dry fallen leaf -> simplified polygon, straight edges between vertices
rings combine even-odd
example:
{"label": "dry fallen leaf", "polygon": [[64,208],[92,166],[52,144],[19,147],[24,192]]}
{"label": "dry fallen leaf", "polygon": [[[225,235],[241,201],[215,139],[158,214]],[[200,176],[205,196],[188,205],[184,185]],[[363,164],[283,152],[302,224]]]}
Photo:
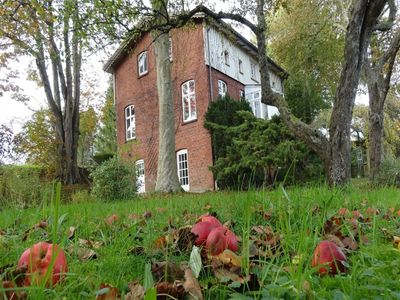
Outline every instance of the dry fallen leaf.
{"label": "dry fallen leaf", "polygon": [[73,226],[69,227],[69,228],[67,232],[67,238],[69,239],[73,239],[75,235],[76,227]]}
{"label": "dry fallen leaf", "polygon": [[242,259],[242,257],[235,254],[235,253],[228,249],[225,249],[221,254],[212,257],[213,260],[221,262],[220,263],[220,264],[229,266],[230,267],[241,267]]}
{"label": "dry fallen leaf", "polygon": [[146,219],[153,217],[152,216],[152,212],[151,211],[147,211],[143,213],[143,217]]}
{"label": "dry fallen leaf", "polygon": [[193,276],[193,271],[189,268],[188,267],[185,271],[184,275],[185,281],[183,284],[184,289],[187,293],[187,295],[185,299],[196,300],[202,300],[203,298],[200,285],[197,279]]}
{"label": "dry fallen leaf", "polygon": [[78,258],[82,261],[85,261],[95,259],[97,258],[97,254],[94,250],[85,248],[78,248],[77,253]]}
{"label": "dry fallen leaf", "polygon": [[96,293],[96,300],[115,300],[120,299],[120,295],[118,289],[115,287],[109,284],[104,284],[103,282],[100,286],[100,288]]}
{"label": "dry fallen leaf", "polygon": [[186,294],[186,292],[181,281],[176,281],[173,283],[165,282],[161,282],[156,284],[155,287],[157,291],[157,300],[164,299],[183,299],[183,298]]}
{"label": "dry fallen leaf", "polygon": [[119,220],[119,216],[115,214],[112,215],[106,218],[105,222],[107,223],[105,224],[111,225],[115,222]]}
{"label": "dry fallen leaf", "polygon": [[128,284],[129,291],[125,296],[125,300],[143,300],[145,295],[145,290],[143,286],[136,280],[129,283]]}

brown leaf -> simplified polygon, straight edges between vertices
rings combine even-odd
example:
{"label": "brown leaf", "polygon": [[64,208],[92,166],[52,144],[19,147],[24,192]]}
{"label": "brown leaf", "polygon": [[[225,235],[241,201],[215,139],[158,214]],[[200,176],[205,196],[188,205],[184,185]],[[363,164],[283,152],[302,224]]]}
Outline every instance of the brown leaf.
{"label": "brown leaf", "polygon": [[117,288],[109,284],[104,284],[103,282],[100,286],[100,291],[99,289],[96,293],[96,300],[115,300],[120,299],[120,294]]}
{"label": "brown leaf", "polygon": [[42,229],[46,229],[48,225],[48,224],[45,220],[41,220],[40,222],[34,225],[25,231],[22,237],[22,241],[26,241],[31,232],[34,231],[39,228]]}
{"label": "brown leaf", "polygon": [[201,300],[204,298],[203,297],[200,285],[197,279],[193,276],[193,271],[189,268],[188,267],[185,271],[184,275],[185,281],[183,284],[184,289],[187,293],[186,299],[193,300]]}
{"label": "brown leaf", "polygon": [[240,268],[236,268],[236,269],[233,268],[229,269],[223,268],[219,268],[214,270],[214,274],[217,279],[221,282],[230,282],[228,281],[237,282],[243,284],[249,281],[250,277],[249,276],[245,276],[241,274]]}
{"label": "brown leaf", "polygon": [[128,219],[136,221],[136,220],[140,220],[142,217],[141,215],[137,214],[130,214],[129,216],[128,214]]}
{"label": "brown leaf", "polygon": [[157,207],[156,210],[158,213],[163,213],[167,211],[167,209],[163,207]]}
{"label": "brown leaf", "polygon": [[129,282],[128,285],[129,291],[125,296],[125,300],[140,300],[144,299],[145,294],[145,290],[143,286],[139,284],[139,283],[136,279],[135,281]]}
{"label": "brown leaf", "polygon": [[216,256],[210,256],[209,258],[212,260],[214,260],[214,263],[220,265],[225,265],[229,267],[241,267],[242,257],[239,256],[235,254],[235,253],[228,249],[226,249],[220,254]]}
{"label": "brown leaf", "polygon": [[69,228],[67,234],[67,238],[69,239],[73,239],[75,235],[76,227],[72,226],[70,227]]}
{"label": "brown leaf", "polygon": [[152,217],[152,212],[151,211],[147,211],[143,213],[143,218],[147,219]]}
{"label": "brown leaf", "polygon": [[167,282],[162,282],[158,283],[155,285],[157,292],[157,299],[171,299],[171,295],[174,298],[179,299],[183,299],[183,298],[186,294],[186,292],[184,288],[182,283],[178,281],[178,282],[171,283]]}
{"label": "brown leaf", "polygon": [[358,249],[358,243],[353,239],[349,237],[345,237],[342,241],[343,244],[345,248],[349,249],[354,251]]}
{"label": "brown leaf", "polygon": [[115,214],[112,215],[108,217],[107,217],[105,221],[107,225],[111,225],[115,222],[119,220],[119,216]]}
{"label": "brown leaf", "polygon": [[192,249],[194,242],[196,239],[196,235],[191,232],[191,226],[185,226],[175,231],[175,235],[173,238],[175,245],[176,243],[176,248],[181,251],[186,251]]}
{"label": "brown leaf", "polygon": [[[154,262],[152,265],[152,273],[154,277],[155,281],[161,281],[173,283],[176,280],[182,280],[184,277],[184,273],[180,266],[174,263],[169,261],[170,262]],[[167,275],[167,278],[165,278],[165,275]]]}
{"label": "brown leaf", "polygon": [[344,248],[344,243],[343,245],[342,239],[335,235],[330,234],[326,234],[328,235],[325,235],[325,240],[331,241],[331,242],[335,243],[338,247],[343,248]]}
{"label": "brown leaf", "polygon": [[2,236],[6,235],[6,231],[2,229],[0,229],[0,236]]}
{"label": "brown leaf", "polygon": [[80,248],[77,250],[77,254],[78,258],[82,261],[85,261],[95,259],[97,258],[97,254],[94,250],[85,248]]}
{"label": "brown leaf", "polygon": [[396,248],[400,249],[400,237],[396,236],[393,236],[393,243]]}
{"label": "brown leaf", "polygon": [[367,216],[368,215],[372,216],[375,215],[379,215],[379,213],[380,213],[378,209],[372,207],[368,207],[365,212]]}

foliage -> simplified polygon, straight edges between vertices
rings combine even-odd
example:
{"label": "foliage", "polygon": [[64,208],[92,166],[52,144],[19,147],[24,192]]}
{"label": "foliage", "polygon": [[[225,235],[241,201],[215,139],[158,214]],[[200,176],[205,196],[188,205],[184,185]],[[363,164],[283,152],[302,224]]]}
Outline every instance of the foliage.
{"label": "foliage", "polygon": [[16,152],[22,154],[26,155],[26,159],[27,163],[41,166],[46,169],[48,174],[55,174],[59,163],[59,159],[57,150],[58,144],[55,131],[54,119],[48,110],[39,110],[33,114],[32,119],[28,121],[24,124],[20,133],[16,135]]}
{"label": "foliage", "polygon": [[342,25],[346,22],[347,7],[350,1],[328,1],[322,2],[315,0],[305,2],[301,0],[287,1],[270,19],[270,28],[271,40],[269,45],[272,56],[291,74],[285,85],[285,97],[294,114],[307,123],[311,122],[316,113],[320,110],[327,107],[332,102],[335,95],[336,87],[340,74],[344,42],[344,29]]}
{"label": "foliage", "polygon": [[23,207],[34,206],[41,202],[46,192],[46,184],[43,178],[47,170],[45,168],[33,165],[10,166],[0,166],[0,207]]}
{"label": "foliage", "polygon": [[134,197],[136,191],[135,170],[134,165],[125,162],[115,157],[106,161],[94,170],[91,175],[93,179],[93,187],[92,192],[95,197],[102,200],[114,200],[129,199]]}
{"label": "foliage", "polygon": [[226,154],[218,158],[211,169],[218,182],[219,187],[223,188],[246,189],[250,187],[269,186],[279,182],[289,183],[301,182],[318,177],[322,174],[322,167],[320,162],[312,151],[301,142],[295,140],[289,130],[281,121],[277,116],[268,121],[256,118],[249,112],[238,112],[239,117],[245,121],[240,125],[232,126],[210,125],[222,129],[225,134],[232,137],[232,143],[226,146]]}
{"label": "foliage", "polygon": [[116,130],[116,115],[114,103],[114,92],[111,84],[109,88],[108,88],[105,102],[101,110],[100,120],[101,124],[99,131],[96,135],[95,144],[95,156],[111,156],[115,155],[117,151]]}
{"label": "foliage", "polygon": [[248,102],[242,99],[238,101],[226,95],[227,96],[218,99],[210,104],[205,115],[205,128],[209,130],[212,138],[214,161],[221,157],[225,157],[227,148],[232,142],[232,137],[226,132],[225,127],[212,126],[212,124],[217,124],[223,126],[236,126],[244,122],[244,118],[237,114],[238,111],[245,111],[252,112]]}
{"label": "foliage", "polygon": [[93,107],[89,106],[86,110],[80,112],[79,132],[80,132],[78,143],[78,165],[82,167],[87,167],[92,164],[92,160],[94,144],[98,122],[96,113]]}
{"label": "foliage", "polygon": [[400,187],[400,158],[396,158],[388,157],[383,161],[378,174],[374,179],[375,183],[381,186],[393,186]]}

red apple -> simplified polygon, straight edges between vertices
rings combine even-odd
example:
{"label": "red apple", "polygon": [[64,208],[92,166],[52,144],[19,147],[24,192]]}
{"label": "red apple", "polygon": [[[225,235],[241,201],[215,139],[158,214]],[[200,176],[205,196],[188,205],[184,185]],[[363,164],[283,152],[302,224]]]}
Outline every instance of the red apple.
{"label": "red apple", "polygon": [[198,236],[197,237],[195,241],[195,245],[199,246],[206,242],[208,236],[211,231],[218,226],[213,223],[209,222],[200,222],[198,223],[197,223],[192,227],[191,232]]}
{"label": "red apple", "polygon": [[206,244],[206,248],[212,256],[213,255],[217,255],[221,253],[226,249],[228,248],[228,240],[226,235],[227,229],[225,227],[219,226],[213,229],[210,233],[207,238]]}
{"label": "red apple", "polygon": [[[25,266],[28,270],[25,277],[24,284],[26,287],[33,283],[37,285],[42,284],[45,279],[48,287],[50,278],[53,285],[54,285],[60,280],[62,275],[68,271],[66,257],[64,251],[57,245],[44,242],[40,242],[25,250],[19,259],[18,266]],[[49,270],[50,266],[52,270]]]}
{"label": "red apple", "polygon": [[233,232],[228,229],[227,230],[225,234],[227,239],[228,246],[228,250],[229,249],[234,252],[238,251],[238,240],[236,236]]}
{"label": "red apple", "polygon": [[333,275],[345,271],[345,265],[341,262],[346,262],[346,256],[338,246],[334,242],[324,240],[315,249],[312,261],[312,267],[319,267],[318,271],[320,275],[329,274]]}
{"label": "red apple", "polygon": [[214,224],[218,226],[222,226],[222,224],[216,217],[206,214],[208,215],[203,215],[199,217],[199,222],[209,222]]}

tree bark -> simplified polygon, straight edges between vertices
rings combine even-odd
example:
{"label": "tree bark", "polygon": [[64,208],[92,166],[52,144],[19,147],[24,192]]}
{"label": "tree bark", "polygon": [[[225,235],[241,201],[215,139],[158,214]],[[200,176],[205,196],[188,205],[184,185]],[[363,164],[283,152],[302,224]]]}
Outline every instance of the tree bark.
{"label": "tree bark", "polygon": [[[182,190],[178,177],[177,170],[177,164],[175,150],[175,121],[174,104],[172,92],[172,83],[170,67],[169,52],[169,36],[168,32],[156,31],[152,31],[156,60],[157,87],[159,102],[159,138],[157,176],[155,190],[161,192],[176,192]],[[162,0],[152,1],[152,5],[156,15],[158,15],[158,21],[161,25],[169,20],[163,20],[167,15],[167,3]]]}

